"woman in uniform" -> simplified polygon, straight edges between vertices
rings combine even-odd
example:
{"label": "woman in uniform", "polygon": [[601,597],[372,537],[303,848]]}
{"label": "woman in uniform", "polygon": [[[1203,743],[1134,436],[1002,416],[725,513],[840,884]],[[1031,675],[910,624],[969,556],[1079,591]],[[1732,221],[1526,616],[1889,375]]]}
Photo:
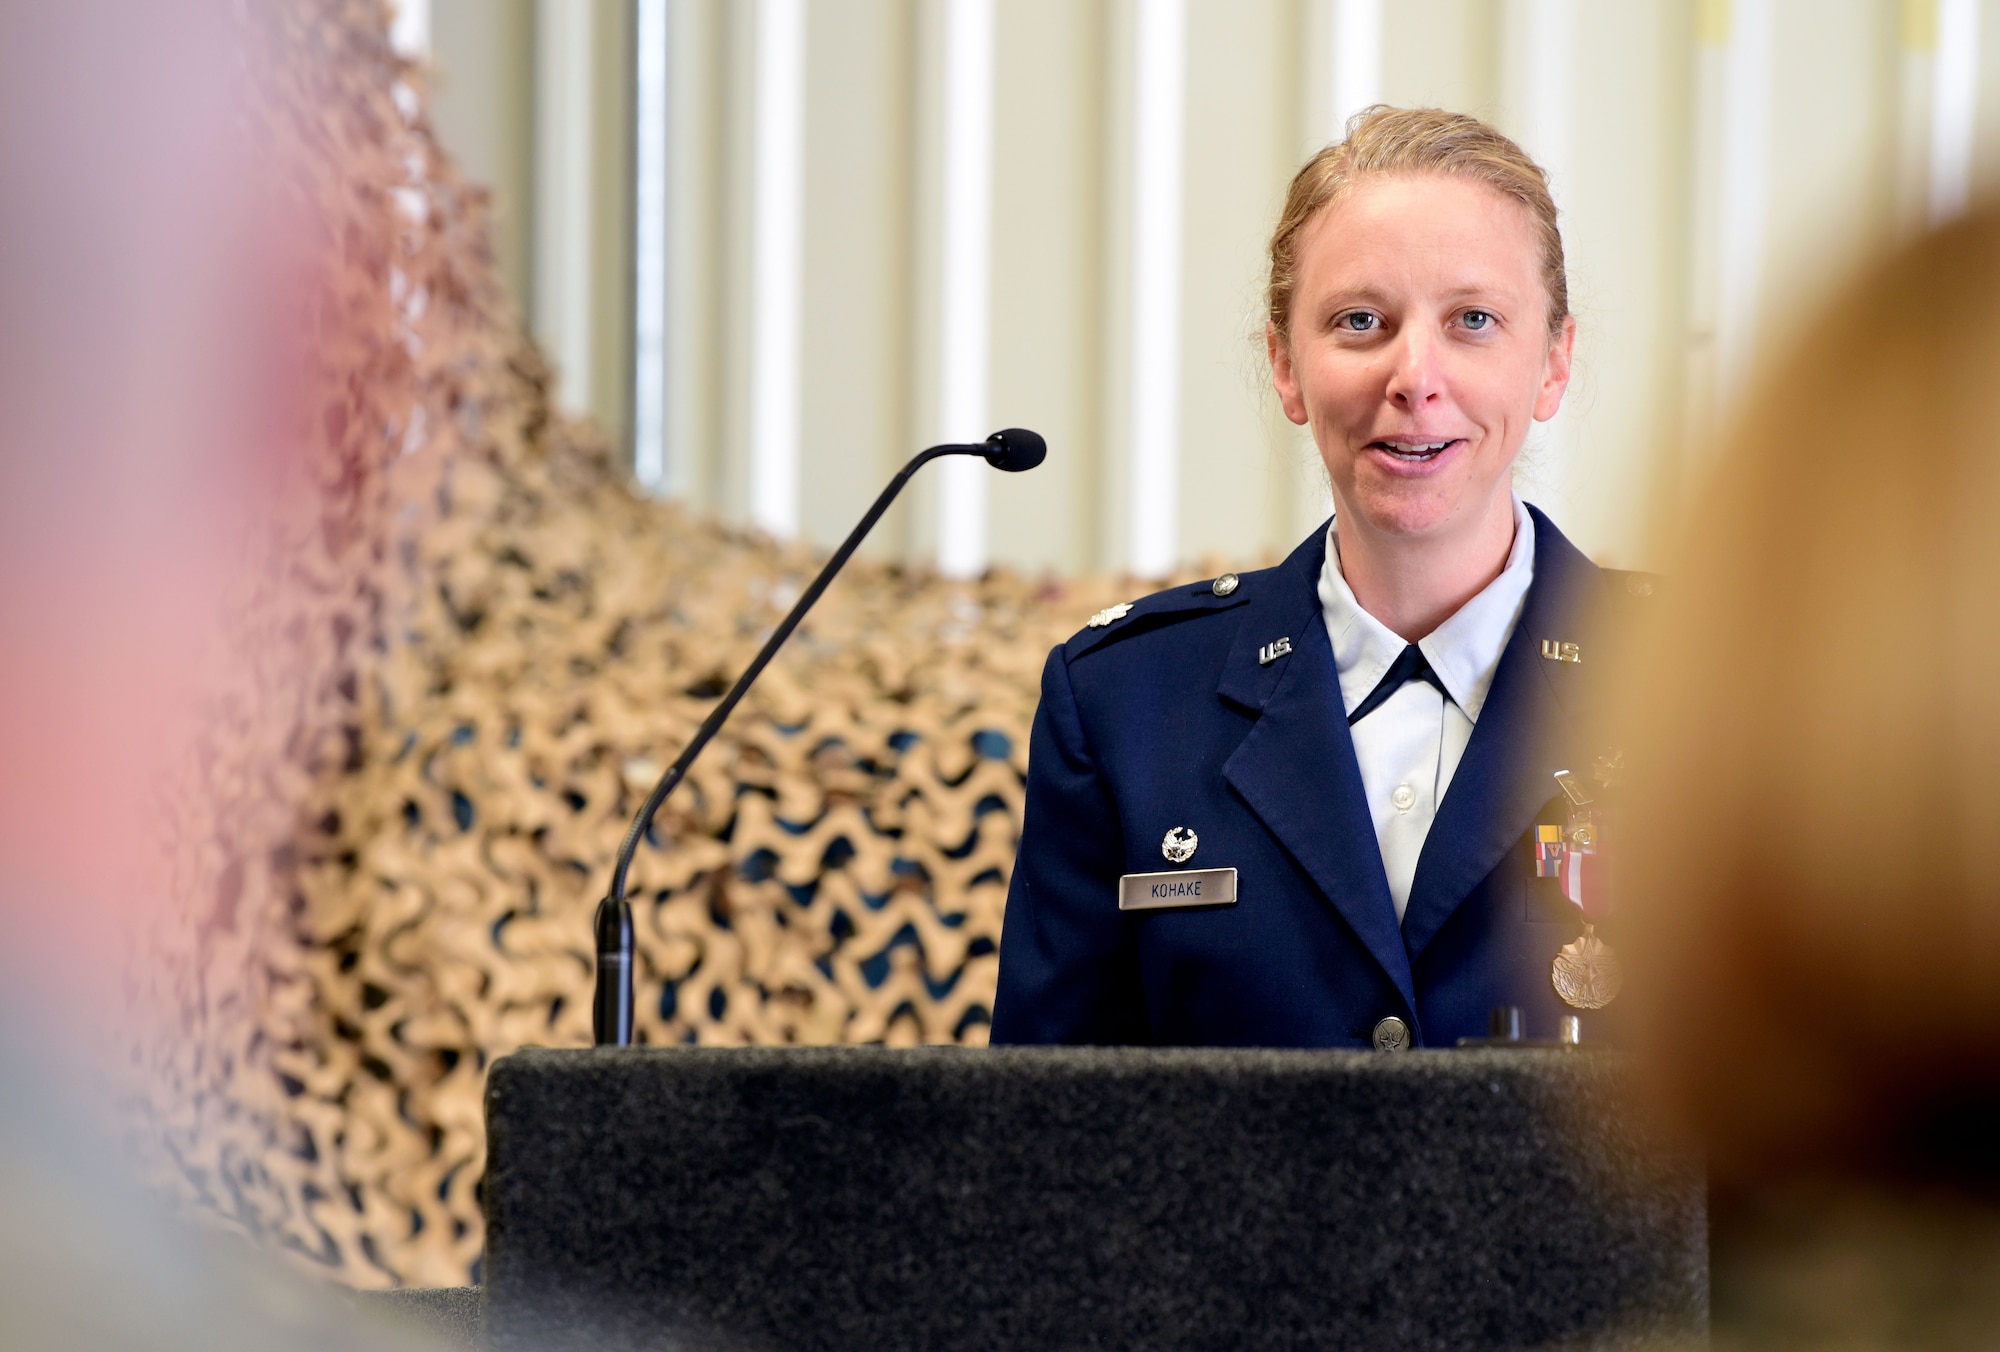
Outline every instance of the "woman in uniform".
{"label": "woman in uniform", "polygon": [[1536,858],[1537,825],[1551,825],[1557,771],[1586,771],[1606,749],[1594,734],[1587,680],[1609,579],[1512,490],[1512,470],[1531,425],[1556,415],[1569,380],[1574,333],[1555,209],[1542,172],[1513,142],[1479,120],[1439,111],[1372,108],[1296,175],[1271,242],[1266,334],[1273,381],[1288,418],[1310,428],[1330,480],[1336,515],[1275,568],[1170,589],[1104,612],[1048,658],[1032,737],[1024,830],[1006,909],[992,1041],[1291,1046],[1444,1046],[1487,1033],[1494,1009],[1521,1009],[1530,1038],[1578,1033],[1551,969],[1584,935],[1585,916]]}

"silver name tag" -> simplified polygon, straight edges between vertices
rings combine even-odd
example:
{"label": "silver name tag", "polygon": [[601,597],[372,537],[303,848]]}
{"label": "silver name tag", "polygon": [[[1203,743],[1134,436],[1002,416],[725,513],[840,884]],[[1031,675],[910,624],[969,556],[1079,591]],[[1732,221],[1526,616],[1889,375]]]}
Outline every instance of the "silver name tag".
{"label": "silver name tag", "polygon": [[1134,910],[1232,905],[1237,901],[1237,870],[1232,867],[1202,870],[1183,870],[1123,875],[1120,880],[1119,909],[1126,911]]}

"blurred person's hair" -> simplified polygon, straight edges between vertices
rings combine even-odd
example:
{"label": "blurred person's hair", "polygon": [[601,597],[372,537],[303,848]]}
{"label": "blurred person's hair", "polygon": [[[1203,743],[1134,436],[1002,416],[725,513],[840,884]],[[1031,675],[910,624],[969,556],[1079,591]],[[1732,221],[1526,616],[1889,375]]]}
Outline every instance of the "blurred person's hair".
{"label": "blurred person's hair", "polygon": [[1626,951],[1662,1082],[1707,1143],[1719,1183],[1756,1189],[1815,1179],[1900,1190],[1925,1182],[1964,1198],[2000,1182],[2000,569],[2000,216],[1990,212],[1945,228],[1872,267],[1822,307],[1800,343],[1757,385],[1715,458],[1716,471],[1682,527],[1665,622],[1641,683],[1641,791],[1622,877],[1629,891]]}
{"label": "blurred person's hair", "polygon": [[1405,109],[1376,104],[1355,114],[1347,124],[1345,138],[1316,152],[1295,174],[1268,247],[1266,317],[1281,338],[1288,338],[1300,235],[1322,210],[1369,178],[1441,173],[1481,183],[1520,204],[1530,216],[1539,243],[1543,281],[1549,300],[1547,321],[1550,334],[1558,334],[1570,312],[1563,246],[1546,174],[1518,144],[1487,123],[1471,116],[1432,108]]}

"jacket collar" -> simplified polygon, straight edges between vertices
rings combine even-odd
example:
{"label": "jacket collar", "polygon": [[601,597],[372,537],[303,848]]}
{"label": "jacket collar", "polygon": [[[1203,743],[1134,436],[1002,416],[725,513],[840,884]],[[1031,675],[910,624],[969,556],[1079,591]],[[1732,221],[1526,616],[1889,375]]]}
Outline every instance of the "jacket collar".
{"label": "jacket collar", "polygon": [[[1258,660],[1265,645],[1288,638],[1296,655],[1309,624],[1319,617],[1317,582],[1329,521],[1264,576],[1246,579],[1242,591],[1248,594],[1234,647],[1227,656],[1217,692],[1225,699],[1254,711],[1262,708],[1288,670],[1289,657],[1265,663]],[[1326,635],[1322,620],[1315,631],[1322,639]]]}
{"label": "jacket collar", "polygon": [[[1257,721],[1222,768],[1227,781],[1284,846],[1383,969],[1414,1015],[1414,986],[1345,718],[1336,668],[1316,589],[1325,536],[1322,528],[1274,570],[1246,606],[1218,688],[1220,697],[1258,713]],[[1260,662],[1281,641],[1289,642],[1289,653]]]}
{"label": "jacket collar", "polygon": [[[1325,526],[1300,545],[1249,598],[1217,690],[1220,697],[1260,715],[1223,769],[1226,780],[1285,846],[1415,1009],[1411,964],[1468,895],[1518,841],[1552,793],[1561,755],[1574,750],[1588,692],[1582,665],[1543,659],[1541,641],[1574,642],[1590,653],[1594,604],[1602,589],[1601,574],[1538,509],[1529,506],[1536,532],[1535,575],[1467,747],[1421,853],[1403,923],[1398,926],[1355,756],[1316,586],[1324,554]],[[1263,663],[1259,653],[1288,638],[1290,653]]]}
{"label": "jacket collar", "polygon": [[[1534,572],[1535,525],[1524,503],[1516,496],[1512,498],[1515,532],[1502,573],[1417,643],[1450,700],[1476,724],[1504,647],[1521,613]],[[1324,537],[1327,547],[1316,587],[1332,640],[1346,709],[1361,705],[1409,644],[1359,605],[1339,567],[1335,542],[1337,530]]]}
{"label": "jacket collar", "polygon": [[1536,571],[1519,620],[1503,652],[1484,707],[1421,851],[1402,925],[1402,942],[1413,962],[1475,886],[1514,848],[1556,788],[1552,776],[1579,752],[1587,690],[1584,664],[1544,658],[1543,643],[1576,643],[1586,659],[1593,649],[1595,603],[1602,592],[1601,573],[1537,509],[1529,508],[1537,533]]}

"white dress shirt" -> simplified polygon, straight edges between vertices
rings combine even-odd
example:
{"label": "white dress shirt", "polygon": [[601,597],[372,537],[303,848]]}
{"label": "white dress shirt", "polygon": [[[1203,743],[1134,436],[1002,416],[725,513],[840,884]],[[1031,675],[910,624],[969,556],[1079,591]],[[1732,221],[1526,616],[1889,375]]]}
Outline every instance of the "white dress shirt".
{"label": "white dress shirt", "polygon": [[[1417,644],[1445,688],[1443,693],[1422,680],[1411,680],[1349,729],[1398,921],[1404,916],[1422,847],[1479,716],[1501,656],[1521,614],[1534,569],[1535,537],[1532,519],[1517,495],[1513,500],[1515,532],[1506,564],[1499,576]],[[1340,568],[1336,522],[1329,528],[1318,594],[1338,671],[1345,716],[1373,691],[1408,643],[1359,606]]]}

